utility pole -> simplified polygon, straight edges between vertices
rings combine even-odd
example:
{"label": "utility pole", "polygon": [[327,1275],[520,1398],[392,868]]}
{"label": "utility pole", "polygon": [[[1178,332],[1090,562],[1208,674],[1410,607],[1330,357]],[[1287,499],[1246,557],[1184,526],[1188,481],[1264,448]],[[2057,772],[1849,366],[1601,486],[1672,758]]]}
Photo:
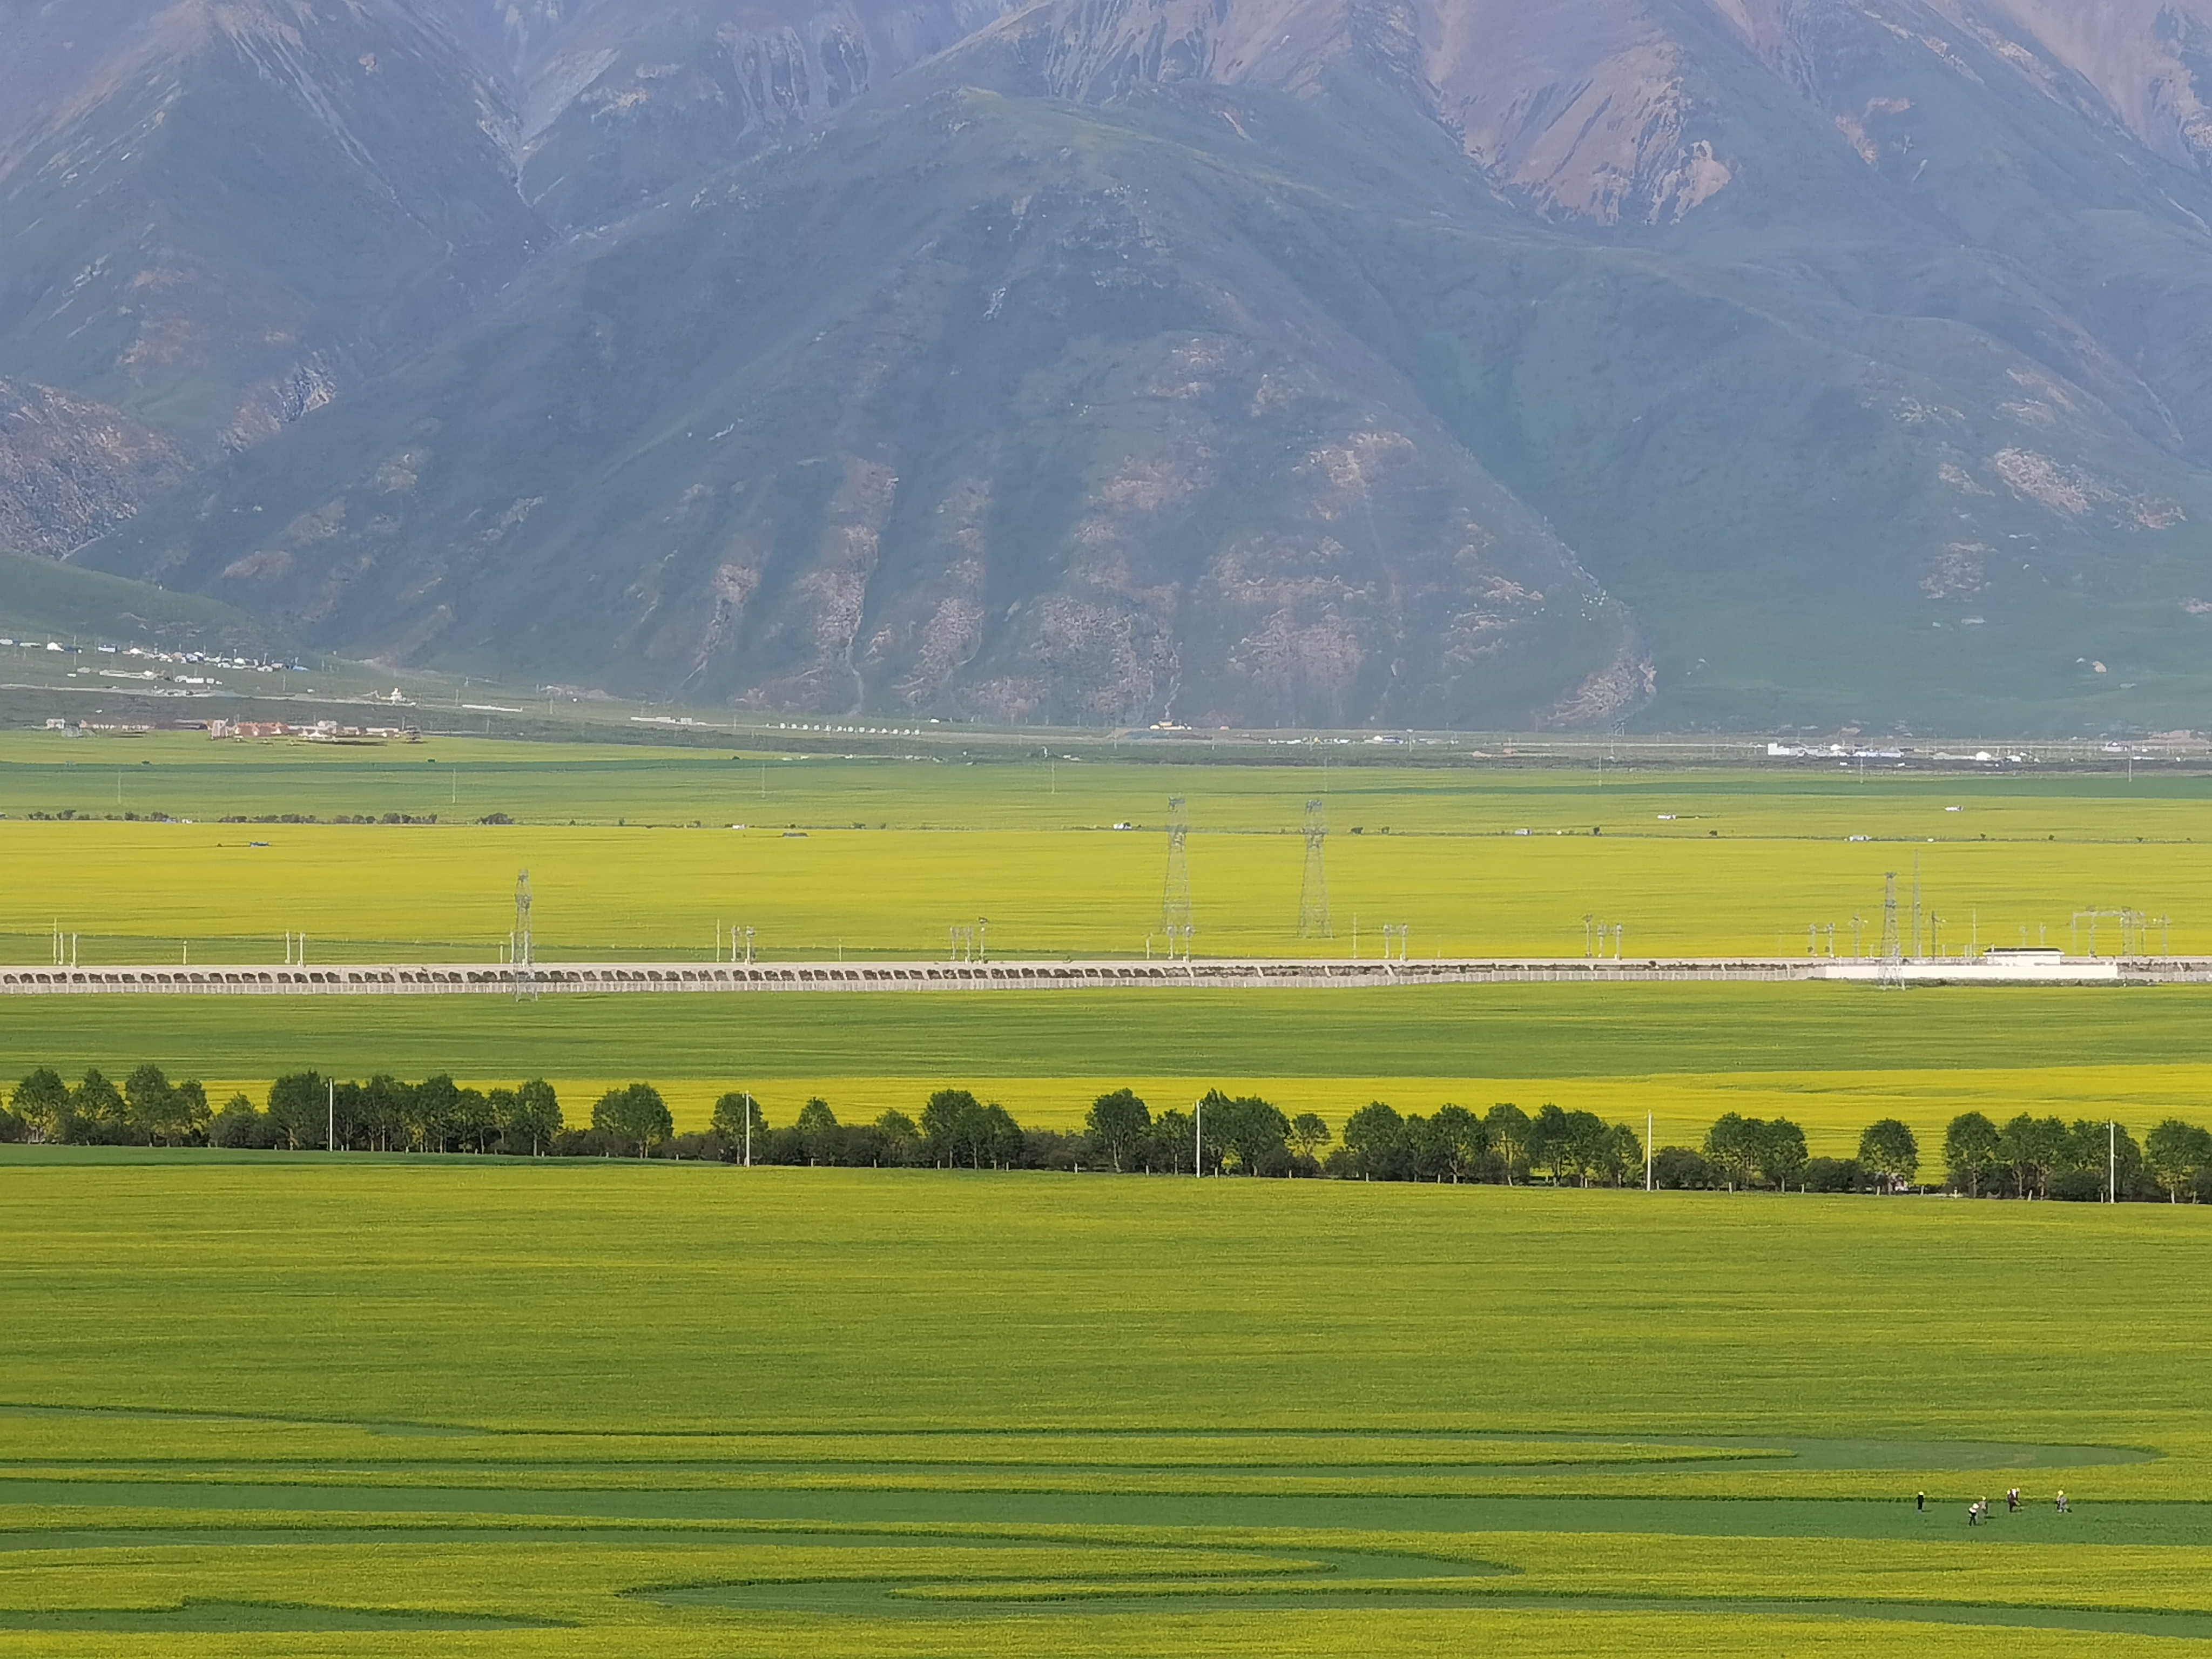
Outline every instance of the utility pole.
{"label": "utility pole", "polygon": [[1194,1102],[1194,1175],[1199,1177],[1203,1176],[1203,1097]]}
{"label": "utility pole", "polygon": [[334,1152],[336,1149],[335,1126],[335,1079],[326,1078],[326,1105],[328,1115],[326,1136],[326,1150]]}
{"label": "utility pole", "polygon": [[2117,1203],[2117,1121],[2108,1120],[2108,1202]]}
{"label": "utility pole", "polygon": [[1646,1192],[1654,1191],[1654,1154],[1653,1151],[1654,1121],[1653,1113],[1647,1111],[1647,1133],[1645,1139],[1646,1153]]}
{"label": "utility pole", "polygon": [[745,1118],[743,1157],[744,1167],[750,1168],[752,1163],[751,1155],[752,1127],[756,1109],[753,1097],[749,1091],[744,1094],[745,1106]]}

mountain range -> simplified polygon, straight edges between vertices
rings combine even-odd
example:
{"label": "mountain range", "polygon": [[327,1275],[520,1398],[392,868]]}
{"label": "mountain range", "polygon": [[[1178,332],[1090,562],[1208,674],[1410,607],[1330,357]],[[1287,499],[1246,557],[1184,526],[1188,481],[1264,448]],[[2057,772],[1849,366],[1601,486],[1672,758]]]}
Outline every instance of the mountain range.
{"label": "mountain range", "polygon": [[2212,724],[2212,0],[0,0],[0,544],[234,605],[306,646],[371,659],[708,704],[1078,724],[2126,731]]}

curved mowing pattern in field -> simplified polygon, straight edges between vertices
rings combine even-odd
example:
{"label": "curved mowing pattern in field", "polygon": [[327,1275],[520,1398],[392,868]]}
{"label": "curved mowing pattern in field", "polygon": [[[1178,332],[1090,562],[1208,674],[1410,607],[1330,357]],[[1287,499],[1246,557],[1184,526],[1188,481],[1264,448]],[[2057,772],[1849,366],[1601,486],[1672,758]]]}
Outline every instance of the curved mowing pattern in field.
{"label": "curved mowing pattern in field", "polygon": [[[2004,1443],[1683,1436],[1600,1442],[1563,1436],[1402,1432],[1100,1431],[1040,1434],[545,1435],[428,1425],[349,1425],[13,1407],[0,1413],[18,1454],[0,1465],[0,1493],[15,1522],[0,1539],[0,1595],[24,1562],[78,1561],[95,1583],[143,1559],[184,1571],[210,1553],[307,1552],[343,1584],[353,1551],[419,1554],[426,1571],[414,1599],[432,1600],[440,1579],[532,1553],[608,1555],[604,1595],[679,1617],[712,1612],[897,1622],[1028,1617],[1038,1613],[1283,1614],[1364,1608],[1576,1610],[1966,1624],[2188,1637],[2212,1637],[2212,1610],[2083,1593],[2016,1601],[1934,1594],[1925,1576],[1877,1594],[1845,1572],[1790,1595],[1754,1567],[1739,1594],[1578,1581],[1578,1554],[1755,1549],[1948,1549],[2081,1552],[2134,1545],[2212,1550],[2212,1509],[2188,1504],[2093,1504],[2066,1516],[2041,1503],[1969,1534],[1955,1498],[1923,1511],[1899,1498],[1686,1496],[1651,1490],[1681,1476],[1784,1467],[1814,1474],[1947,1469],[1946,1486],[2058,1480],[2154,1458],[2129,1448]],[[523,1607],[464,1613],[278,1605],[244,1598],[136,1608],[0,1608],[0,1631],[131,1632],[462,1630],[507,1621],[577,1622]],[[357,1455],[290,1456],[291,1439]],[[1641,1496],[1591,1491],[1611,1481],[1644,1485]],[[218,1458],[180,1455],[195,1442],[222,1445]]]}
{"label": "curved mowing pattern in field", "polygon": [[173,1608],[89,1608],[41,1610],[0,1610],[0,1632],[23,1633],[63,1632],[107,1635],[194,1635],[506,1631],[556,1629],[554,1622],[495,1615],[317,1606],[187,1601]]}
{"label": "curved mowing pattern in field", "polygon": [[1557,1594],[1536,1596],[1498,1587],[1518,1575],[1496,1565],[1411,1556],[1307,1551],[1304,1573],[1231,1579],[1190,1576],[1164,1580],[1122,1579],[1104,1571],[1078,1581],[996,1580],[975,1575],[942,1583],[838,1578],[699,1586],[634,1592],[636,1598],[671,1607],[702,1607],[881,1619],[1031,1614],[1042,1607],[1097,1614],[1135,1613],[1170,1607],[1182,1612],[1257,1613],[1397,1607],[1664,1612],[1708,1615],[1808,1617],[1919,1624],[1989,1626],[2212,1639],[2212,1612],[2184,1613],[1938,1601]]}

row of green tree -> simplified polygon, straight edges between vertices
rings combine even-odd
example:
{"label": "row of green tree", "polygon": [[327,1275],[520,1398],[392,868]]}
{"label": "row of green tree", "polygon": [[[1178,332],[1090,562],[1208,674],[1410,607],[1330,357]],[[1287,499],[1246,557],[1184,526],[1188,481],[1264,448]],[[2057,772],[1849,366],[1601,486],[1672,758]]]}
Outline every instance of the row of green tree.
{"label": "row of green tree", "polygon": [[[2140,1145],[2125,1127],[2109,1121],[2019,1115],[2001,1127],[1978,1110],[1954,1117],[1945,1133],[1942,1188],[1972,1197],[2087,1200],[2212,1200],[2212,1131],[2171,1117],[2158,1123]],[[1921,1189],[1921,1149],[1913,1129],[1895,1117],[1880,1120],[1863,1131],[1856,1158],[1810,1158],[1802,1127],[1786,1118],[1765,1120],[1729,1113],[1715,1122],[1699,1148],[1661,1148],[1653,1158],[1655,1183],[1662,1188],[1901,1193]]]}
{"label": "row of green tree", "polygon": [[2078,1120],[2070,1125],[2055,1115],[2018,1115],[2001,1127],[1979,1111],[1954,1117],[1947,1131],[1944,1152],[1948,1184],[1971,1195],[1998,1194],[2017,1198],[2094,1200],[2112,1195],[2122,1200],[2212,1200],[2212,1131],[2171,1117],[2154,1125],[2139,1145],[2126,1128],[2108,1121]]}
{"label": "row of green tree", "polygon": [[1540,1175],[1561,1183],[1640,1183],[1643,1145],[1629,1127],[1548,1104],[1533,1115],[1502,1103],[1481,1116],[1451,1104],[1425,1118],[1375,1102],[1352,1113],[1339,1146],[1328,1123],[1310,1111],[1292,1117],[1262,1098],[1212,1091],[1191,1109],[1154,1112],[1126,1087],[1097,1097],[1079,1134],[1022,1127],[1005,1107],[959,1088],[937,1091],[915,1118],[893,1109],[865,1122],[842,1123],[826,1100],[810,1098],[788,1126],[773,1126],[751,1094],[731,1091],[716,1102],[708,1131],[678,1135],[664,1098],[649,1083],[611,1089],[592,1106],[588,1127],[568,1125],[553,1085],[541,1079],[479,1091],[441,1074],[410,1083],[386,1074],[343,1081],[308,1071],[277,1079],[260,1107],[241,1093],[213,1109],[199,1081],[174,1082],[149,1064],[117,1085],[95,1069],[72,1086],[51,1067],[33,1071],[15,1085],[0,1135],[50,1142],[516,1154],[654,1156],[827,1165],[1090,1169],[1170,1175],[1330,1176],[1374,1180],[1526,1181]]}
{"label": "row of green tree", "polygon": [[52,1068],[35,1069],[15,1085],[0,1135],[57,1144],[212,1146],[244,1148],[322,1148],[332,1144],[349,1150],[550,1152],[565,1126],[555,1090],[542,1079],[487,1091],[459,1086],[450,1076],[434,1076],[413,1084],[380,1074],[364,1082],[330,1080],[313,1072],[288,1075],[272,1084],[263,1108],[240,1092],[213,1109],[199,1080],[173,1081],[150,1063],[131,1072],[118,1086],[94,1068],[72,1086]]}
{"label": "row of green tree", "polygon": [[[1212,1091],[1192,1108],[1154,1111],[1127,1087],[1097,1097],[1079,1134],[1022,1127],[1005,1107],[959,1088],[935,1091],[915,1118],[896,1109],[848,1124],[819,1097],[807,1101],[789,1125],[774,1126],[750,1092],[730,1091],[715,1103],[708,1131],[679,1135],[659,1091],[642,1081],[608,1091],[592,1105],[587,1126],[568,1124],[554,1086],[540,1079],[481,1091],[439,1074],[411,1084],[382,1073],[358,1082],[301,1072],[276,1080],[261,1107],[238,1093],[214,1109],[199,1081],[172,1082],[158,1066],[142,1065],[118,1085],[94,1069],[72,1086],[51,1067],[34,1070],[16,1085],[0,1118],[0,1138],[62,1144],[121,1144],[574,1156],[674,1157],[776,1164],[1091,1170],[1170,1175],[1316,1176],[1370,1180],[1634,1186],[1644,1181],[1645,1146],[1632,1127],[1548,1103],[1532,1115],[1507,1102],[1480,1114],[1449,1103],[1424,1117],[1374,1102],[1351,1113],[1340,1139],[1316,1113],[1290,1115],[1263,1098]],[[2167,1118],[2141,1141],[2114,1124],[2021,1114],[2001,1127],[1978,1111],[1954,1118],[1945,1135],[1943,1185],[1965,1195],[2036,1199],[2212,1200],[2212,1130]],[[1885,1117],[1863,1131],[1856,1158],[1812,1158],[1801,1125],[1728,1113],[1713,1124],[1698,1147],[1662,1146],[1650,1160],[1656,1185],[1672,1189],[1905,1193],[1919,1186],[1921,1148],[1909,1125]]]}

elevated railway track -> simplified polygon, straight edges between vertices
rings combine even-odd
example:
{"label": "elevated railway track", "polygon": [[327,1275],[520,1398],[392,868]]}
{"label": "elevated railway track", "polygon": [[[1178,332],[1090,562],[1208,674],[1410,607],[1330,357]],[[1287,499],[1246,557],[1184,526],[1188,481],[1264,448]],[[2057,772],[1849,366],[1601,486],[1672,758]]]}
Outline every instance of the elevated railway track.
{"label": "elevated railway track", "polygon": [[489,963],[445,963],[0,968],[0,996],[106,995],[368,996],[992,992],[1123,989],[1325,989],[1498,983],[1773,982],[1810,981],[1911,983],[2042,984],[2212,982],[2212,958],[2076,958],[2024,963],[1993,963],[1983,958],[1914,959],[1886,965],[1870,959],[1711,957],[1626,959],[1470,958],[1381,962],[1262,958],[1176,960],[710,963],[684,962]]}

